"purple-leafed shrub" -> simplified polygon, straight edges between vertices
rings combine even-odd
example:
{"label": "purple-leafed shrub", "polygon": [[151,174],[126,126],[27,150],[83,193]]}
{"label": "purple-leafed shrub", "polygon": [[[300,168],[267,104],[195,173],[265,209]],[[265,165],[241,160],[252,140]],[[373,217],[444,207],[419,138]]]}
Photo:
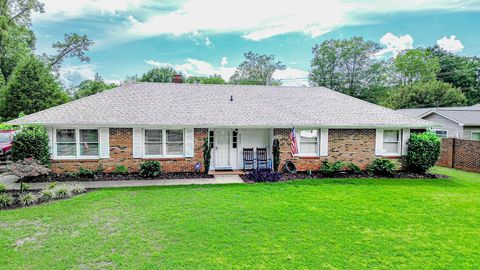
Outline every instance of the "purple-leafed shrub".
{"label": "purple-leafed shrub", "polygon": [[281,173],[275,172],[270,169],[257,169],[247,173],[247,179],[251,181],[258,182],[276,182],[280,181],[281,177]]}

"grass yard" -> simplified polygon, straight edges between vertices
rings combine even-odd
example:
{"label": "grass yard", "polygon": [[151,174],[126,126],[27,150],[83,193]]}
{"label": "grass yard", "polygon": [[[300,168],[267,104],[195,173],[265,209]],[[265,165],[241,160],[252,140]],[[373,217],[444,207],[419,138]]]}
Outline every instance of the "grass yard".
{"label": "grass yard", "polygon": [[0,269],[128,269],[183,268],[210,269],[216,268],[293,269],[391,269],[471,269],[480,267],[480,175],[436,167],[435,172],[451,175],[451,180],[380,180],[376,179],[306,180],[283,183],[243,185],[164,187],[105,189],[82,195],[72,199],[35,207],[0,212]]}

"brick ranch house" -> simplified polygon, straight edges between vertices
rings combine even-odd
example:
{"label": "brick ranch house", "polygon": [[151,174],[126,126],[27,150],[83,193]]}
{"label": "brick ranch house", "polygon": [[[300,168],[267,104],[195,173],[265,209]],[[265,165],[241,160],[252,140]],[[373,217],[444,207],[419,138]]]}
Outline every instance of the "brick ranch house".
{"label": "brick ranch house", "polygon": [[[38,124],[46,127],[49,134],[52,158],[52,168],[54,172],[74,172],[81,168],[96,169],[100,164],[107,172],[122,164],[133,172],[138,170],[139,164],[147,160],[159,160],[165,172],[193,172],[196,163],[203,163],[203,144],[207,139],[212,147],[211,170],[243,168],[243,148],[267,148],[270,159],[273,138],[279,138],[282,164],[287,160],[292,160],[300,171],[320,169],[321,160],[353,162],[364,168],[376,157],[399,158],[407,152],[406,143],[412,130],[433,127],[433,123],[412,117],[321,87],[289,87],[263,86],[142,83],[133,83],[29,115],[9,122],[22,125]],[[291,142],[289,137],[292,127],[296,130],[299,154],[292,157],[290,150]]]}

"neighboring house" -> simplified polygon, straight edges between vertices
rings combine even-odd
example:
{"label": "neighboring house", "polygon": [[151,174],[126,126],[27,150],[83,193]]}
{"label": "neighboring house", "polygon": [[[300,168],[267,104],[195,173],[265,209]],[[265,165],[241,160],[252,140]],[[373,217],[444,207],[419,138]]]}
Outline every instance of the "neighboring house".
{"label": "neighboring house", "polygon": [[473,140],[480,140],[480,104],[472,106],[458,107],[421,108],[415,109],[402,109],[397,111],[404,114],[422,119],[431,121],[439,124],[439,126],[431,129],[439,136],[445,138],[455,138]]}
{"label": "neighboring house", "polygon": [[[107,171],[112,171],[117,165],[125,165],[132,171],[138,170],[138,165],[146,160],[159,160],[165,172],[192,172],[197,162],[203,163],[203,144],[207,140],[212,147],[211,169],[243,169],[243,148],[266,148],[270,159],[272,140],[277,137],[280,141],[281,167],[286,160],[292,160],[299,170],[319,170],[322,160],[354,162],[364,168],[376,157],[388,157],[399,158],[407,152],[406,143],[412,129],[424,129],[432,127],[433,123],[405,115],[325,88],[309,87],[286,87],[266,86],[133,83],[17,119],[9,122],[15,124],[39,124],[45,126],[49,133],[52,152],[52,169],[56,172],[76,172],[80,167],[94,169],[100,165]],[[298,155],[292,156],[290,134],[294,126],[297,135]]]}

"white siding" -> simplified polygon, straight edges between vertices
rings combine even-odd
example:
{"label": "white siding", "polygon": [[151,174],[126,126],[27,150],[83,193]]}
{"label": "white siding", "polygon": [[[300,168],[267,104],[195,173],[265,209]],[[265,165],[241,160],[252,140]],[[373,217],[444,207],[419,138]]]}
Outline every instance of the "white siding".
{"label": "white siding", "polygon": [[99,131],[99,139],[100,147],[99,152],[100,158],[107,158],[111,157],[109,155],[110,150],[109,141],[110,140],[109,135],[109,128],[100,128]]}
{"label": "white siding", "polygon": [[375,151],[375,155],[377,156],[381,156],[383,153],[383,129],[376,129],[376,136]]}
{"label": "white siding", "polygon": [[328,156],[328,129],[321,129],[320,140],[320,156]]}
{"label": "white siding", "polygon": [[185,136],[184,140],[185,144],[184,143],[185,151],[184,149],[185,155],[185,157],[193,157],[194,155],[194,129],[192,128],[189,128],[185,129]]}

